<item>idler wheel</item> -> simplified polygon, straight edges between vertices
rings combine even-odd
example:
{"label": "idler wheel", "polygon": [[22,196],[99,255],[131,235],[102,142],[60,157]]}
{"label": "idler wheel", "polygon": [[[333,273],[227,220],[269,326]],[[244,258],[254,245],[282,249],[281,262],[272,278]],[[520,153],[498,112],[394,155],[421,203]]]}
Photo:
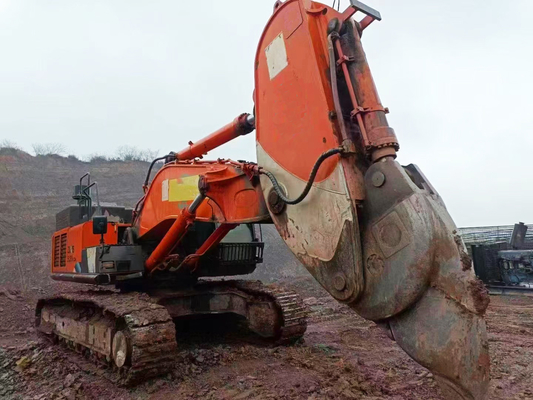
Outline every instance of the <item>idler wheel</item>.
{"label": "idler wheel", "polygon": [[124,366],[128,358],[129,352],[129,348],[126,337],[122,331],[118,331],[113,337],[112,348],[112,353],[114,362],[116,366],[120,368]]}

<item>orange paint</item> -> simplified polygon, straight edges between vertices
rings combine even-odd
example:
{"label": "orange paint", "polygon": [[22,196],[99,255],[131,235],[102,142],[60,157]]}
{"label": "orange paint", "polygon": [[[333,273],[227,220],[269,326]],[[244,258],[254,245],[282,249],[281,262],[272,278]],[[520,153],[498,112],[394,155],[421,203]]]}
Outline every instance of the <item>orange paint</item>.
{"label": "orange paint", "polygon": [[242,135],[244,135],[253,131],[253,126],[248,123],[247,118],[249,114],[243,113],[233,121],[211,134],[201,139],[197,143],[190,142],[188,147],[177,153],[178,160],[191,160],[195,158],[201,158],[211,150],[220,146]]}
{"label": "orange paint", "polygon": [[[283,168],[306,181],[317,158],[326,151],[339,146],[339,137],[329,113],[334,111],[334,107],[329,77],[326,35],[327,24],[331,18],[342,16],[338,12],[321,4],[308,2],[307,8],[303,1],[289,0],[279,6],[267,24],[259,43],[255,61],[255,96],[257,141],[267,153]],[[316,183],[323,181],[332,173],[340,159],[336,156],[325,161],[318,172]],[[275,76],[272,76],[272,64],[276,62],[276,58],[283,59],[283,47],[286,54],[286,64],[281,60],[281,67],[274,68]],[[327,10],[325,15],[319,10]],[[319,12],[308,12],[314,9]]]}
{"label": "orange paint", "polygon": [[237,163],[223,161],[219,162],[177,162],[167,164],[156,174],[147,192],[141,214],[136,222],[140,240],[160,238],[165,234],[184,208],[191,204],[196,194],[186,201],[172,201],[172,186],[169,182],[174,181],[178,187],[187,178],[198,176],[203,176],[208,186],[207,193],[208,198],[202,203],[196,212],[196,220],[205,222],[238,223],[256,222],[266,220],[269,216],[259,184],[254,184]]}
{"label": "orange paint", "polygon": [[[101,235],[94,235],[92,229],[92,220],[72,227],[65,228],[56,232],[52,238],[52,256],[51,261],[52,273],[70,273],[75,272],[75,264],[82,261],[82,250],[90,247],[99,246]],[[107,232],[104,236],[104,240],[106,244],[118,244],[118,228],[128,226],[128,225],[109,222]]]}

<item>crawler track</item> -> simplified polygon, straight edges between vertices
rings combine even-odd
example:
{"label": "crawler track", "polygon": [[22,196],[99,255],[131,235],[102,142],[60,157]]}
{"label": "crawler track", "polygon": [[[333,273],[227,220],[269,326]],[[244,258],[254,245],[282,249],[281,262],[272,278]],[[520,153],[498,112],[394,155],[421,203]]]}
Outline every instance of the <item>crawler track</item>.
{"label": "crawler track", "polygon": [[[129,386],[150,378],[167,373],[173,368],[177,349],[175,324],[172,319],[187,315],[221,313],[220,304],[227,304],[225,311],[237,312],[255,322],[249,328],[257,333],[266,325],[267,339],[279,344],[293,343],[304,335],[307,327],[307,311],[300,297],[294,292],[275,285],[265,286],[258,281],[215,281],[201,283],[187,290],[165,291],[164,295],[134,292],[126,293],[98,290],[73,293],[65,293],[39,300],[36,310],[36,325],[43,334],[62,342],[91,358],[95,358],[107,366],[112,373],[112,380],[124,386]],[[194,302],[203,305],[198,310],[193,307]],[[239,304],[240,307],[230,308],[230,304]]]}
{"label": "crawler track", "polygon": [[41,332],[66,342],[87,355],[96,357],[113,369],[115,381],[122,385],[132,385],[146,379],[166,373],[172,368],[177,348],[175,337],[175,328],[172,320],[164,307],[153,303],[147,295],[139,293],[122,294],[100,291],[90,291],[79,293],[67,293],[39,300],[36,312],[36,322]]}
{"label": "crawler track", "polygon": [[254,296],[265,296],[272,300],[278,306],[281,313],[279,332],[276,339],[278,344],[288,344],[302,338],[307,328],[307,318],[308,312],[300,296],[295,292],[274,284],[265,286],[258,281],[234,281],[233,283],[237,289]]}

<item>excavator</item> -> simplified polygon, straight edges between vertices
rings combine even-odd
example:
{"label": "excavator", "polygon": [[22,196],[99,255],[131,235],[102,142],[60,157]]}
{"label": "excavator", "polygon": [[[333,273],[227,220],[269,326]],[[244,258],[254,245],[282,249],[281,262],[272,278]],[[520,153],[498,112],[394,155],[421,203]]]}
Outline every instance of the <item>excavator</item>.
{"label": "excavator", "polygon": [[[250,331],[276,343],[291,343],[305,335],[307,311],[297,293],[255,281],[226,279],[251,273],[264,258],[260,224],[273,224],[291,251],[329,294],[367,320],[374,321],[414,360],[431,371],[447,399],[485,399],[489,383],[489,350],[484,314],[490,300],[484,287],[476,277],[462,241],[439,194],[416,165],[401,166],[395,159],[400,146],[377,92],[361,42],[362,32],[381,17],[379,12],[361,2],[353,0],[344,12],[311,0],[275,1],[274,10],[259,40],[254,63],[255,81],[253,114],[241,114],[229,124],[177,152],[172,152],[152,162],[143,187],[144,194],[133,210],[99,203],[97,184],[86,174],[75,188],[74,197],[78,203],[57,214],[57,231],[52,237],[51,279],[95,285],[91,290],[61,293],[38,300],[35,319],[39,331],[105,364],[115,372],[118,381],[129,385],[160,374],[169,373],[178,347],[175,322],[181,319],[217,314],[233,314],[242,319]],[[209,151],[255,130],[257,162],[225,159],[203,160]]]}

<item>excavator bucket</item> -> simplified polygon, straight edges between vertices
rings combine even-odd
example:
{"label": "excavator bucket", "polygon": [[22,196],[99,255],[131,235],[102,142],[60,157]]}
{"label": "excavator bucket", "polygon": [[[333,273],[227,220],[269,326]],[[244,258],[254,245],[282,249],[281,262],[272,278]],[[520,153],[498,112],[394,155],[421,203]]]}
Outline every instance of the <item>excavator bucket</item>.
{"label": "excavator bucket", "polygon": [[[355,1],[342,13],[322,4],[304,0],[289,0],[278,2],[260,40],[255,62],[255,107],[258,164],[268,173],[261,175],[261,183],[272,220],[290,249],[322,286],[336,299],[347,304],[360,315],[383,326],[391,337],[415,360],[432,371],[449,399],[483,399],[487,391],[489,364],[487,336],[483,315],[488,304],[487,293],[472,271],[469,256],[439,195],[415,164],[403,168],[394,160],[399,146],[393,130],[387,125],[386,110],[379,100],[361,44],[362,31],[371,23],[381,18],[378,12]],[[351,18],[357,10],[366,15],[359,23]]]}

